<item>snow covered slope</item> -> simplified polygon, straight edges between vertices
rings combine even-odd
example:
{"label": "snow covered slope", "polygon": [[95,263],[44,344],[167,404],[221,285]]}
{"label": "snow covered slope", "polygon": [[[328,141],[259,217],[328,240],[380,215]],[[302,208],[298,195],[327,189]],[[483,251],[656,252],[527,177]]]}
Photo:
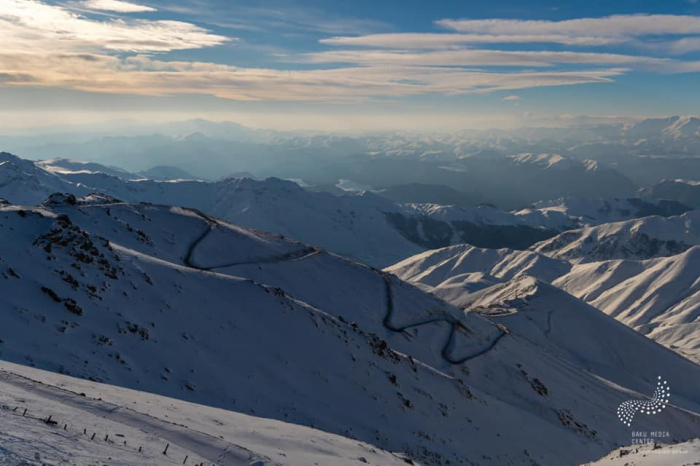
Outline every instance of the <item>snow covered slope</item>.
{"label": "snow covered slope", "polygon": [[101,173],[123,179],[128,180],[134,180],[144,178],[141,176],[135,175],[119,168],[111,167],[92,162],[79,161],[62,158],[55,158],[36,162],[37,166],[60,176],[68,176],[78,174],[90,174]]}
{"label": "snow covered slope", "polygon": [[61,159],[35,163],[5,154],[6,163],[0,170],[0,196],[16,204],[37,204],[54,191],[68,192],[82,196],[94,190],[127,201],[141,201],[190,207],[244,226],[277,232],[380,267],[388,266],[422,251],[460,243],[493,248],[507,247],[525,249],[538,242],[550,238],[563,230],[598,224],[603,221],[622,220],[655,213],[666,216],[688,210],[680,204],[663,201],[626,199],[565,199],[537,204],[520,212],[506,212],[489,206],[467,207],[444,206],[432,204],[399,204],[375,194],[364,192],[339,196],[304,190],[293,182],[272,178],[263,181],[241,178],[232,178],[217,182],[187,181],[162,182],[148,179],[135,179],[115,169],[98,165]]}
{"label": "snow covered slope", "polygon": [[662,197],[668,199],[674,199],[695,208],[700,208],[700,181],[694,181],[678,179],[672,179],[670,180],[664,180],[653,186],[648,188],[644,188],[639,191],[638,195],[645,198],[650,197]]}
{"label": "snow covered slope", "polygon": [[686,466],[697,465],[700,457],[700,440],[696,440],[670,445],[662,445],[652,440],[650,443],[621,448],[615,451],[595,462],[586,464],[585,466]]}
{"label": "snow covered slope", "polygon": [[5,154],[7,162],[1,166],[8,173],[4,180],[0,171],[0,196],[14,203],[37,204],[54,191],[68,192],[81,196],[95,190],[127,201],[142,201],[191,207],[245,226],[276,232],[379,266],[386,266],[426,249],[466,241],[484,246],[511,244],[524,248],[557,233],[511,214],[487,207],[452,209],[447,220],[439,206],[400,205],[379,196],[366,192],[344,196],[306,191],[293,182],[272,178],[262,181],[243,178],[233,178],[214,183],[195,181],[161,182],[150,180],[128,180],[107,174],[104,170],[77,170],[83,167],[82,163],[62,161],[56,165],[42,166]]}
{"label": "snow covered slope", "polygon": [[517,211],[516,215],[526,218],[532,222],[552,229],[567,230],[589,226],[594,226],[606,223],[617,222],[655,215],[666,217],[682,214],[692,209],[676,201],[665,200],[665,196],[658,196],[658,199],[618,198],[563,198],[554,200],[538,201],[528,208]]}
{"label": "snow covered slope", "polygon": [[646,260],[613,260],[575,264],[565,260],[553,258],[531,251],[491,250],[462,245],[426,252],[400,262],[386,270],[460,307],[467,307],[473,299],[472,293],[518,277],[531,276],[560,288],[588,303],[641,333],[695,361],[700,361],[700,329],[697,322],[700,309],[700,246],[695,246],[678,255]]}
{"label": "snow covered slope", "polygon": [[569,260],[573,262],[589,262],[614,259],[645,259],[668,256],[680,253],[695,245],[700,245],[700,210],[694,210],[681,215],[667,218],[652,216],[639,219],[613,223],[564,232],[552,238],[532,246],[531,250],[556,258]]}
{"label": "snow covered slope", "polygon": [[[254,465],[319,465],[340,466],[363,463],[377,466],[406,465],[404,458],[358,441],[297,425],[247,415],[108,385],[87,381],[0,361],[0,466],[69,464],[73,466],[108,464],[147,466],[182,464]],[[50,417],[56,424],[44,422]]]}
{"label": "snow covered slope", "polygon": [[8,153],[0,152],[0,197],[12,202],[31,204],[37,204],[41,202],[54,192],[71,192],[79,196],[90,193],[90,189],[69,182],[38,166],[33,162],[25,160]]}
{"label": "snow covered slope", "polygon": [[[592,308],[573,309],[570,316],[552,316],[551,339],[544,338],[550,306],[569,295],[538,285],[543,303],[506,320],[462,311],[383,272],[282,237],[230,225],[190,209],[154,205],[121,203],[95,196],[81,201],[55,195],[44,207],[0,206],[0,282],[3,289],[0,318],[0,357],[5,360],[188,401],[313,428],[406,455],[421,464],[576,464],[598,458],[629,441],[629,430],[618,421],[613,410],[624,400],[650,391],[659,369],[676,389],[672,407],[656,418],[639,416],[637,428],[667,428],[678,442],[695,436],[700,420],[699,367],[601,314],[590,317]],[[595,328],[595,339],[579,330]]]}
{"label": "snow covered slope", "polygon": [[697,320],[700,313],[700,247],[696,246],[679,255],[642,261],[619,260],[577,265],[569,273],[554,281],[555,285],[582,299],[624,323],[664,345],[674,349],[696,361],[700,361],[700,325]]}
{"label": "snow covered slope", "polygon": [[431,251],[414,256],[386,269],[389,272],[408,282],[416,284],[461,308],[469,294],[484,288],[526,275],[535,277],[550,282],[568,272],[572,267],[568,262],[550,258],[530,251],[517,251],[509,249],[488,249],[478,248],[468,245],[458,245]]}

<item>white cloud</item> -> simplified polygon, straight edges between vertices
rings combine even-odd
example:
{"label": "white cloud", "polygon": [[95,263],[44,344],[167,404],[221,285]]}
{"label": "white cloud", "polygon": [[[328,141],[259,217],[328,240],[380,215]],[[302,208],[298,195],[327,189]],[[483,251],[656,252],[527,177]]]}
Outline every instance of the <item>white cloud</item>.
{"label": "white cloud", "polygon": [[502,98],[503,101],[514,101],[521,100],[521,97],[520,97],[516,95],[509,95],[507,96]]}
{"label": "white cloud", "polygon": [[442,19],[435,23],[444,28],[466,33],[493,34],[499,35],[542,34],[557,34],[569,36],[579,36],[634,37],[650,35],[667,35],[700,34],[700,17],[685,15],[656,15],[637,14],[633,15],[617,15],[599,18],[584,18],[558,21],[536,20],[515,20],[493,19],[480,20],[466,19]]}
{"label": "white cloud", "polygon": [[81,5],[86,8],[95,10],[110,11],[122,13],[153,12],[157,9],[148,6],[140,5],[129,2],[118,0],[86,0],[81,3]]}
{"label": "white cloud", "polygon": [[92,20],[62,8],[50,5],[34,0],[0,0],[0,41],[3,51],[21,48],[26,51],[49,50],[89,50],[100,49],[137,52],[159,52],[215,46],[227,42],[230,38],[212,34],[208,31],[192,24],[176,21],[151,21],[136,19],[123,19],[103,21]]}
{"label": "white cloud", "polygon": [[680,63],[670,59],[609,53],[591,53],[548,51],[511,51],[466,49],[429,51],[425,52],[363,49],[364,50],[339,50],[309,53],[298,60],[308,63],[347,63],[367,65],[379,65],[384,64],[412,66],[462,66],[475,67],[496,66],[519,67],[550,67],[558,64],[603,65],[634,67],[648,69],[664,69],[677,71]]}
{"label": "white cloud", "polygon": [[333,101],[342,102],[364,100],[379,96],[394,97],[424,94],[449,94],[480,93],[536,87],[608,82],[625,71],[612,69],[565,72],[561,71],[500,73],[439,67],[383,66],[352,67],[315,70],[283,70],[244,68],[201,62],[171,62],[155,60],[147,56],[136,56],[123,59],[101,55],[13,55],[0,52],[0,73],[5,84],[55,87],[94,92],[141,94],[145,95],[206,94],[228,99],[245,100]]}
{"label": "white cloud", "polygon": [[386,33],[347,37],[335,37],[320,40],[320,43],[338,46],[357,46],[383,48],[410,49],[426,49],[450,47],[466,44],[526,43],[556,43],[579,46],[598,46],[614,44],[626,41],[628,39],[620,37],[570,36],[558,34],[539,34],[521,35],[511,34],[503,35],[481,34],[416,33]]}
{"label": "white cloud", "polygon": [[669,41],[652,44],[650,44],[650,48],[659,49],[675,54],[683,54],[698,51],[700,51],[700,37],[687,37],[673,41]]}

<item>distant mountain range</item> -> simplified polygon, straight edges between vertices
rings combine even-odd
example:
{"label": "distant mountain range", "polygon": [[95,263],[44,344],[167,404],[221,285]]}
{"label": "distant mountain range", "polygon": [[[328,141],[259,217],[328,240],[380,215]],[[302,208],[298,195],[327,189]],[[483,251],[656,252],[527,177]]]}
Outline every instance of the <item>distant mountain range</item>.
{"label": "distant mountain range", "polygon": [[657,197],[676,200],[694,208],[700,208],[700,181],[693,181],[677,179],[678,180],[664,180],[652,187],[641,189],[638,194],[641,198],[652,198]]}
{"label": "distant mountain range", "polygon": [[[584,123],[565,128],[525,128],[512,130],[466,131],[444,134],[382,133],[350,136],[329,134],[297,134],[249,129],[233,123],[196,120],[157,125],[137,125],[115,132],[50,133],[0,137],[0,146],[33,159],[68,158],[121,167],[133,173],[140,173],[154,166],[167,166],[182,170],[191,178],[215,180],[245,171],[257,178],[299,179],[310,185],[332,186],[342,179],[377,190],[386,190],[386,196],[401,202],[431,202],[470,205],[489,203],[507,210],[521,208],[536,201],[570,197],[632,197],[638,189],[651,186],[665,180],[700,178],[700,117],[676,116],[622,124],[603,125]],[[411,190],[394,188],[402,185],[417,187]]]}
{"label": "distant mountain range", "polygon": [[[482,247],[508,247],[523,249],[566,230],[653,214],[672,215],[685,212],[688,208],[676,202],[627,198],[601,199],[563,199],[537,203],[521,211],[507,212],[486,205],[475,207],[443,206],[435,204],[399,204],[378,194],[366,192],[350,193],[340,196],[306,190],[293,182],[272,178],[262,181],[244,178],[232,178],[217,182],[175,180],[166,182],[143,178],[145,173],[136,175],[114,168],[64,160],[52,160],[35,163],[3,152],[0,156],[0,197],[16,204],[38,204],[56,191],[82,196],[95,192],[102,193],[124,201],[138,201],[191,207],[240,225],[283,234],[380,267],[390,265],[423,250],[437,248],[459,243],[467,243]],[[562,171],[552,167],[564,163],[563,159],[548,157],[535,158],[523,157],[517,163],[547,164],[551,170]],[[178,178],[182,172],[170,172]]]}

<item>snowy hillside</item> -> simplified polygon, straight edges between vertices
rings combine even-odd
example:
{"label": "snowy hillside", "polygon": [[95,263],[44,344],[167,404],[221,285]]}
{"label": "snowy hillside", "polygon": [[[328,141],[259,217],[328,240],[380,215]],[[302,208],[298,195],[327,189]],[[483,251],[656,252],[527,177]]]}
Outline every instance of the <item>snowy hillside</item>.
{"label": "snowy hillside", "polygon": [[71,192],[79,196],[90,193],[90,189],[69,182],[30,161],[25,160],[8,153],[0,152],[0,197],[13,202],[32,204],[37,204],[41,202],[54,192]]}
{"label": "snowy hillside", "polygon": [[621,448],[601,459],[592,463],[586,463],[586,466],[664,466],[697,465],[700,457],[700,440],[696,440],[672,445],[663,445],[651,439],[650,443]]}
{"label": "snowy hillside", "polygon": [[538,203],[519,212],[506,212],[489,206],[469,207],[446,206],[431,204],[400,204],[367,191],[338,196],[320,192],[310,192],[289,181],[272,178],[262,181],[245,178],[231,178],[212,183],[190,180],[158,181],[96,164],[58,159],[34,163],[4,153],[0,174],[0,197],[17,204],[37,204],[54,192],[68,192],[81,196],[96,191],[127,201],[140,201],[190,207],[241,225],[279,233],[376,266],[384,267],[427,249],[432,249],[462,243],[491,248],[507,247],[525,249],[564,230],[653,214],[671,215],[683,212],[688,209],[677,203],[667,201],[628,199],[563,199]]}
{"label": "snowy hillside", "polygon": [[[700,399],[693,387],[700,383],[700,368],[601,314],[594,319],[599,344],[606,340],[605,351],[590,351],[593,340],[575,330],[586,322],[557,327],[558,339],[545,342],[546,311],[533,310],[530,324],[467,313],[377,270],[279,236],[225,224],[193,210],[163,206],[119,203],[95,196],[75,202],[55,195],[45,207],[0,207],[0,268],[5,312],[0,315],[0,356],[5,360],[247,414],[310,427],[407,455],[423,465],[455,463],[576,464],[594,459],[629,441],[629,430],[616,419],[613,408],[626,399],[651,391],[657,366],[676,388],[673,406],[662,417],[638,419],[640,429],[664,425],[678,441],[693,437],[700,421]],[[545,303],[561,297],[543,288]],[[551,344],[565,345],[566,351],[553,353]],[[592,312],[578,310],[582,320]]]}
{"label": "snowy hillside", "polygon": [[646,198],[661,197],[667,199],[674,199],[694,208],[700,208],[700,181],[693,181],[678,179],[673,180],[664,180],[651,187],[641,189],[638,194],[641,197]]}
{"label": "snowy hillside", "polygon": [[405,260],[386,269],[400,278],[417,285],[462,308],[468,295],[478,290],[522,276],[533,276],[549,282],[567,273],[572,267],[568,262],[550,258],[530,251],[518,251],[507,249],[488,249],[478,248],[468,245],[457,245],[437,250],[428,251]]}
{"label": "snowy hillside", "polygon": [[680,253],[695,245],[700,245],[700,211],[696,210],[681,215],[667,218],[655,216],[621,222],[610,223],[597,226],[564,232],[552,238],[532,246],[531,250],[556,258],[569,260],[573,262],[589,262],[613,259],[645,259],[668,256]]}
{"label": "snowy hillside", "polygon": [[378,466],[405,465],[405,457],[380,450],[376,446],[302,426],[261,418],[108,385],[100,384],[0,361],[0,466],[58,465],[85,466],[105,463],[135,466],[154,466],[179,464],[256,465],[289,465],[293,466],[366,464]]}
{"label": "snowy hillside", "polygon": [[564,198],[546,201],[538,201],[528,208],[517,211],[516,215],[526,218],[531,222],[550,228],[560,230],[567,230],[613,222],[617,222],[655,215],[666,217],[682,214],[692,209],[678,202],[666,200],[666,196],[658,196],[658,199],[618,198],[605,199],[601,198]]}
{"label": "snowy hillside", "polygon": [[577,265],[569,273],[554,281],[555,285],[582,299],[638,331],[696,361],[700,361],[700,328],[697,317],[700,310],[700,247],[696,246],[679,255],[643,261],[619,260]]}
{"label": "snowy hillside", "polygon": [[78,174],[90,174],[101,173],[123,179],[128,180],[133,180],[142,179],[143,177],[133,174],[121,169],[90,162],[79,161],[62,158],[57,158],[36,162],[36,165],[52,173],[59,175],[68,176]]}
{"label": "snowy hillside", "polygon": [[127,201],[142,201],[191,207],[245,226],[278,232],[378,266],[386,266],[428,248],[440,247],[464,241],[487,247],[507,245],[524,248],[558,233],[523,217],[488,207],[452,208],[430,205],[402,205],[368,192],[342,196],[306,191],[293,182],[271,178],[264,181],[236,178],[210,183],[196,181],[162,182],[151,180],[130,180],[108,174],[109,169],[101,170],[95,164],[61,161],[34,163],[4,153],[3,169],[7,174],[0,181],[0,197],[19,204],[38,204],[54,191],[69,192],[81,196],[96,190]]}
{"label": "snowy hillside", "polygon": [[698,334],[697,316],[700,309],[700,246],[692,247],[679,255],[645,260],[613,260],[575,264],[566,260],[553,258],[532,251],[492,250],[460,245],[422,253],[392,266],[386,270],[460,307],[467,307],[472,303],[474,293],[509,280],[526,276],[533,277],[562,289],[654,340],[695,361],[700,361],[700,341]]}

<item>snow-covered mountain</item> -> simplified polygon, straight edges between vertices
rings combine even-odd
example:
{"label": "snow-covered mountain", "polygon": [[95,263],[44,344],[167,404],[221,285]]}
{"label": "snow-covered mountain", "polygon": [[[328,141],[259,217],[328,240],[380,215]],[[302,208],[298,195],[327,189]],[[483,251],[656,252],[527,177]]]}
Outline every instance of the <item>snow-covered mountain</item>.
{"label": "snow-covered mountain", "polygon": [[97,163],[80,161],[62,158],[51,159],[39,161],[34,163],[39,167],[51,173],[65,176],[79,174],[90,174],[101,173],[125,180],[131,180],[142,179],[142,176],[135,175],[119,168],[105,166]]}
{"label": "snow-covered mountain", "polygon": [[[4,360],[320,430],[403,455],[420,464],[577,464],[595,459],[630,441],[630,430],[617,419],[614,409],[623,401],[651,391],[659,369],[675,389],[672,403],[661,417],[638,416],[634,428],[669,430],[677,442],[695,436],[700,418],[700,368],[560,290],[525,277],[509,283],[511,290],[495,289],[491,298],[482,295],[476,312],[464,312],[388,274],[280,236],[227,224],[191,209],[144,204],[120,203],[102,196],[77,199],[54,195],[43,207],[0,206],[0,282],[4,290],[0,318],[0,355]],[[235,430],[226,440],[240,446]],[[552,311],[560,302],[564,311]]]}
{"label": "snow-covered mountain", "polygon": [[54,192],[72,192],[79,196],[88,194],[90,190],[67,181],[31,161],[22,159],[9,153],[0,152],[0,197],[15,202],[31,204],[36,204],[41,202]]}
{"label": "snow-covered mountain", "polygon": [[645,259],[675,255],[684,251],[695,245],[700,245],[700,210],[694,210],[679,216],[667,217],[652,216],[621,222],[610,223],[581,229],[566,231],[552,238],[532,246],[531,250],[556,258],[568,260],[574,262],[590,262],[613,259]]}
{"label": "snow-covered mountain", "polygon": [[568,230],[607,223],[617,222],[656,215],[664,217],[680,215],[692,209],[676,201],[667,200],[667,197],[660,196],[656,198],[643,199],[635,198],[562,198],[553,200],[539,201],[524,209],[517,211],[516,215],[526,218],[531,222],[553,229],[562,230]]}
{"label": "snow-covered mountain", "polygon": [[211,183],[196,180],[163,182],[119,172],[120,176],[111,175],[112,168],[63,160],[33,163],[5,153],[0,156],[0,197],[19,204],[37,204],[54,192],[69,192],[81,197],[95,191],[127,201],[139,201],[190,207],[244,226],[280,233],[380,267],[387,266],[424,250],[462,243],[467,243],[483,247],[510,247],[523,249],[568,229],[597,224],[614,219],[621,220],[655,213],[665,215],[680,213],[688,209],[678,203],[654,200],[618,199],[563,199],[539,203],[519,212],[506,212],[486,205],[475,207],[444,206],[432,204],[399,204],[368,191],[340,196],[305,190],[293,182],[272,178],[262,181],[245,178],[233,178]]}
{"label": "snow-covered mountain", "polygon": [[700,246],[694,246],[677,255],[646,260],[615,260],[578,262],[549,257],[533,251],[498,250],[477,248],[467,245],[459,245],[420,254],[389,267],[388,271],[460,307],[472,306],[475,293],[495,285],[501,285],[513,279],[531,277],[553,285],[584,301],[652,339],[695,361],[700,361],[700,342],[697,318],[700,308]]}
{"label": "snow-covered mountain", "polygon": [[673,199],[695,208],[700,208],[700,181],[695,181],[677,179],[673,180],[664,180],[653,186],[648,188],[644,188],[639,191],[638,195],[643,198],[648,198],[659,197],[667,199]]}
{"label": "snow-covered mountain", "polygon": [[457,245],[429,251],[407,259],[388,268],[386,270],[404,280],[417,285],[462,308],[468,300],[471,293],[518,277],[531,276],[550,282],[567,273],[573,267],[568,262],[551,258],[531,251],[518,251],[510,249],[489,249],[479,248],[469,245]]}
{"label": "snow-covered mountain", "polygon": [[689,115],[684,116],[675,116],[664,118],[651,118],[625,126],[623,130],[623,134],[628,137],[670,139],[700,138],[700,117]]}
{"label": "snow-covered mountain", "polygon": [[676,256],[645,260],[617,260],[577,265],[567,274],[552,283],[557,286],[582,299],[638,331],[696,361],[700,361],[700,325],[697,320],[700,313],[700,246],[695,246]]}
{"label": "snow-covered mountain", "polygon": [[380,449],[374,445],[302,426],[185,402],[180,400],[88,381],[0,361],[0,445],[0,466],[69,464],[73,466],[91,466],[97,464],[114,464],[134,466],[161,466],[183,464],[306,466],[314,464],[334,466],[363,463],[378,466],[406,465],[406,458]]}

